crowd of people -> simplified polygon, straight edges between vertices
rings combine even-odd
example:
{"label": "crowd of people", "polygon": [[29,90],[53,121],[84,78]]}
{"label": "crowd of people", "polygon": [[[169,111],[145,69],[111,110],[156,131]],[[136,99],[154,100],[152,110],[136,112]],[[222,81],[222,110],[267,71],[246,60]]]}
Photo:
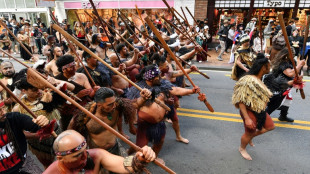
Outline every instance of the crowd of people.
{"label": "crowd of people", "polygon": [[[128,139],[131,137],[123,132],[123,122],[129,125],[129,132],[136,136],[136,144],[143,150],[129,157],[136,151],[132,148],[128,149],[127,154],[122,153],[120,142],[114,134],[104,128],[94,119],[89,117],[72,103],[65,100],[56,92],[42,87],[41,82],[30,81],[31,76],[25,68],[16,73],[11,61],[2,61],[1,72],[4,76],[1,80],[24,105],[40,116],[35,119],[4,88],[0,87],[1,96],[0,111],[1,148],[7,147],[11,151],[1,157],[0,172],[13,173],[43,173],[26,152],[28,147],[45,168],[45,173],[86,173],[91,170],[95,173],[103,172],[129,173],[144,170],[146,164],[157,157],[164,144],[166,130],[165,121],[171,122],[177,141],[186,144],[190,141],[182,136],[176,110],[180,106],[179,99],[183,96],[198,93],[201,101],[207,100],[198,86],[189,89],[184,77],[184,73],[167,50],[161,48],[159,39],[147,23],[137,27],[131,19],[118,18],[116,22],[112,18],[103,24],[93,16],[94,20],[83,23],[75,22],[72,29],[65,19],[59,24],[62,28],[90,50],[92,54],[68,42],[62,34],[51,27],[47,28],[39,20],[31,27],[29,21],[21,19],[19,23],[14,20],[4,22],[31,53],[42,54],[45,58],[36,62],[32,67],[47,77],[48,82],[73,98],[96,117],[110,126]],[[245,133],[241,138],[240,153],[245,159],[252,160],[246,149],[247,144],[253,145],[252,138],[273,129],[274,125],[269,115],[276,109],[281,109],[279,120],[291,122],[295,120],[287,117],[289,106],[284,100],[291,100],[290,90],[293,86],[302,88],[302,76],[296,78],[280,28],[273,32],[274,21],[269,21],[261,40],[255,17],[244,28],[243,24],[231,25],[225,20],[218,33],[220,41],[221,51],[218,60],[223,60],[222,55],[232,45],[231,62],[235,62],[231,78],[237,81],[232,101],[239,109],[245,125]],[[190,26],[186,21],[180,22],[174,18],[170,21],[173,25],[164,22],[159,15],[153,22],[161,37],[172,51],[174,55],[183,61],[188,61],[196,58],[197,62],[207,61],[208,44],[211,37],[208,30],[208,20],[198,21],[198,25]],[[17,54],[17,41],[5,29],[1,41],[3,45],[2,49],[10,54],[12,49]],[[303,41],[294,28],[294,24],[290,22],[291,29],[287,28],[296,57]],[[51,120],[56,120],[56,125],[53,130],[60,135],[56,138],[49,136],[44,138],[35,132],[45,127]],[[37,60],[20,45],[19,51],[23,60]],[[305,64],[305,60],[300,60],[296,68],[299,72]],[[199,70],[192,64],[185,72],[190,73]],[[170,111],[155,102],[155,98],[168,106]],[[129,83],[128,79],[140,86],[142,91]],[[97,59],[104,61],[112,67],[107,66]],[[153,143],[152,150],[147,144]],[[268,73],[271,65],[272,72]],[[156,158],[163,163],[162,159]]]}
{"label": "crowd of people", "polygon": [[[155,42],[159,42],[148,25],[140,26],[135,30],[133,21],[120,19],[116,25],[111,21],[107,21],[115,30],[109,29],[106,25],[102,26],[97,20],[81,24],[75,21],[72,31],[66,21],[59,24],[63,29],[87,47],[95,56],[79,48],[75,44],[69,45],[64,36],[52,28],[41,29],[42,23],[35,24],[31,27],[26,20],[18,30],[13,32],[32,54],[28,54],[26,50],[20,46],[21,57],[25,60],[38,61],[31,67],[46,76],[49,82],[73,98],[96,117],[110,126],[128,139],[131,137],[125,134],[123,128],[123,121],[129,125],[129,132],[136,136],[136,143],[143,151],[135,153],[133,148],[128,149],[128,154],[123,153],[121,143],[115,135],[101,126],[96,120],[90,118],[73,104],[65,100],[56,92],[44,88],[37,82],[30,81],[31,76],[25,68],[16,73],[11,61],[5,61],[1,62],[2,83],[8,86],[24,105],[40,116],[32,122],[32,115],[8,93],[5,89],[0,87],[1,95],[1,137],[9,137],[3,139],[1,147],[7,146],[12,151],[3,157],[0,170],[7,173],[25,172],[33,173],[43,173],[27,153],[27,143],[30,150],[38,159],[45,168],[45,173],[68,173],[94,171],[95,173],[104,172],[130,173],[143,170],[148,162],[153,161],[158,155],[163,146],[166,132],[165,120],[171,123],[178,142],[188,144],[189,140],[182,137],[176,110],[179,106],[179,100],[182,96],[201,92],[198,86],[191,89],[187,88],[183,73],[166,50],[158,46]],[[203,47],[192,43],[181,33],[156,20],[154,23],[174,54],[185,61],[193,59],[196,55],[200,55],[200,60],[206,60],[206,55],[202,54]],[[35,132],[41,128],[36,125],[43,127],[53,120],[57,120],[53,131],[60,135],[56,138],[50,136],[44,139]],[[98,60],[98,58],[109,64],[112,68],[125,76],[144,90],[140,91],[120,75]],[[207,28],[196,27],[191,29],[199,32],[199,36],[206,39],[210,37],[205,35]],[[186,74],[197,71],[197,67],[193,65],[185,69]],[[155,102],[155,98],[167,105],[170,111],[168,111]],[[33,53],[42,54],[45,58],[40,60],[34,59]],[[10,54],[13,46],[9,45],[4,51]],[[8,28],[16,21],[5,21]],[[38,46],[30,45],[32,37]],[[11,37],[9,33],[4,30],[5,37]],[[153,144],[152,149],[147,146],[149,142]],[[205,96],[201,95],[200,100],[205,100]],[[163,159],[157,158],[160,162],[164,163]],[[26,125],[19,126],[22,122]],[[147,36],[152,36],[150,40]],[[8,41],[13,41],[14,37]]]}

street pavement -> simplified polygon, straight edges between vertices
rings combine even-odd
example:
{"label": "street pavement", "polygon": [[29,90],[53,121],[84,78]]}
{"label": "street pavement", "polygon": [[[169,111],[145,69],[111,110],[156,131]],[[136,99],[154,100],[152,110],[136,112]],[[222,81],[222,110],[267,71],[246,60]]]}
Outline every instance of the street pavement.
{"label": "street pavement", "polygon": [[[248,161],[243,159],[238,151],[240,143],[240,138],[244,131],[243,125],[237,109],[231,103],[231,98],[235,82],[231,80],[229,71],[220,71],[210,70],[204,71],[211,79],[206,79],[197,73],[191,74],[194,83],[200,87],[202,92],[206,93],[208,100],[216,112],[210,113],[202,102],[197,101],[197,95],[187,96],[182,97],[181,102],[181,108],[178,109],[178,113],[182,137],[189,138],[190,144],[185,144],[175,141],[175,134],[170,123],[166,123],[167,127],[167,132],[164,145],[159,155],[166,163],[166,165],[177,173],[184,174],[214,174],[236,174],[249,173],[258,174],[262,173],[273,174],[296,174],[309,173],[310,145],[310,119],[308,111],[308,106],[310,95],[310,78],[305,76],[306,84],[305,89],[306,99],[302,100],[299,93],[293,92],[293,103],[289,111],[289,116],[295,119],[294,123],[281,122],[277,120],[280,111],[276,111],[271,114],[276,126],[276,129],[261,136],[254,138],[255,147],[248,147],[248,151],[254,161]],[[162,169],[154,164],[149,164],[148,167],[152,173],[158,174],[165,173]],[[212,66],[210,61],[205,63],[194,63],[201,66],[206,65],[205,67]],[[14,62],[17,71],[23,67]],[[131,141],[135,142],[135,136],[130,135]],[[128,126],[124,124],[124,128],[128,135]],[[122,142],[123,147],[128,148],[126,144]],[[27,65],[32,65],[29,61]]]}

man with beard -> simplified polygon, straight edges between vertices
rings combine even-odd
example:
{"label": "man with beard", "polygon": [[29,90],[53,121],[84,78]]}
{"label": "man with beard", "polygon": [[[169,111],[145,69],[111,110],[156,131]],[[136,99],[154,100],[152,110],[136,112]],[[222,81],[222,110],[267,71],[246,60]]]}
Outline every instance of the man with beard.
{"label": "man with beard", "polygon": [[36,132],[42,127],[46,126],[50,122],[45,116],[41,115],[34,119],[33,119],[26,115],[14,112],[7,113],[6,107],[4,106],[4,102],[0,102],[0,147],[1,151],[0,166],[0,173],[13,174],[19,173],[28,174],[37,174],[41,173],[41,169],[34,163],[30,156],[26,155],[27,149],[27,145],[26,138],[23,132],[25,130],[31,132]]}
{"label": "man with beard", "polygon": [[[164,142],[165,133],[166,128],[163,119],[165,115],[170,115],[174,116],[172,107],[170,112],[166,114],[166,111],[156,103],[146,103],[146,105],[140,108],[138,112],[138,123],[136,144],[141,147],[148,144],[149,140],[154,143],[153,148],[157,156],[161,149]],[[200,88],[197,86],[192,89],[188,89],[176,87],[168,81],[160,78],[160,71],[156,65],[150,65],[142,69],[136,80],[141,80],[136,84],[142,88],[146,88],[150,90],[157,96],[159,95],[159,99],[164,100],[168,102],[167,98],[170,94],[182,96],[196,93],[200,92]],[[127,95],[128,99],[134,99],[140,96],[138,89],[133,86],[130,89]],[[128,153],[133,152],[133,149],[130,149]],[[183,141],[182,139],[177,141]]]}
{"label": "man with beard", "polygon": [[106,56],[107,52],[106,54],[107,49],[111,47],[111,44],[106,42],[103,42],[101,39],[101,34],[95,34],[92,36],[90,48],[96,49],[97,52],[99,57],[104,60],[106,59],[107,55]]}
{"label": "man with beard", "polygon": [[[128,99],[118,98],[116,97],[114,92],[109,88],[103,87],[97,90],[94,98],[94,102],[88,103],[90,104],[85,107],[98,118],[116,130],[118,121],[123,113],[126,120],[131,123],[132,128],[134,128],[133,123],[134,118],[135,120],[135,108],[137,108],[144,104],[145,101],[150,97],[151,93],[148,89],[144,89],[140,92],[141,96],[137,99],[132,101]],[[93,119],[90,119],[84,115],[80,115],[72,119],[68,129],[72,129],[76,130],[86,137],[89,148],[101,148],[106,150],[115,155],[120,155],[120,151],[118,142],[115,135],[109,131],[105,129]]]}
{"label": "man with beard", "polygon": [[148,163],[156,159],[156,157],[152,149],[146,146],[142,148],[142,150],[138,152],[133,156],[130,156],[126,158],[114,155],[102,149],[87,149],[87,144],[85,138],[77,132],[73,130],[68,130],[58,135],[54,143],[54,150],[58,159],[44,172],[44,174],[81,173],[100,173],[103,168],[110,171],[118,173],[132,173],[141,172],[146,165]]}
{"label": "man with beard", "polygon": [[59,72],[57,67],[56,65],[56,61],[57,61],[59,57],[63,55],[61,48],[57,46],[56,46],[51,49],[51,57],[53,57],[53,59],[46,65],[45,70],[49,75],[53,77],[57,76],[60,72]]}
{"label": "man with beard", "polygon": [[[79,104],[84,105],[88,102],[90,102],[92,97],[94,96],[95,92],[99,87],[95,85],[94,90],[91,86],[85,74],[81,73],[76,73],[76,65],[74,59],[71,55],[65,55],[60,57],[59,57],[57,61],[56,62],[57,67],[60,74],[55,77],[57,79],[69,82],[75,86],[74,90],[72,90],[73,93],[78,95],[76,96],[83,100]],[[80,112],[74,105],[70,104],[65,104],[61,109],[61,126],[63,130],[66,130],[69,123],[72,117]]]}
{"label": "man with beard", "polygon": [[[3,84],[7,86],[11,91],[14,91],[15,87],[14,80],[15,82],[14,78],[15,74],[15,70],[12,63],[8,61],[3,61],[0,66],[1,70],[2,75],[3,73],[4,78],[0,80]],[[8,108],[6,108],[10,111],[12,109],[13,105],[13,101],[7,93],[3,88],[4,87],[0,86],[1,98],[1,100],[3,100],[5,104]]]}
{"label": "man with beard", "polygon": [[[126,44],[119,44],[116,51],[117,51],[119,55],[122,62],[119,62],[119,61],[116,54],[114,52],[110,57],[110,59],[112,66],[116,68],[123,64],[128,68],[130,67],[131,71],[130,70],[129,74],[133,73],[136,74],[139,72],[137,68],[140,68],[134,64],[138,61],[138,55],[139,51],[136,47],[134,50],[134,54],[132,58],[133,59],[127,60],[127,58],[129,55],[128,48],[124,45]],[[112,77],[112,81],[113,87],[121,90],[119,93],[123,96],[125,97],[128,90],[129,84],[127,81],[120,76],[114,74]],[[131,67],[134,66],[136,67]]]}

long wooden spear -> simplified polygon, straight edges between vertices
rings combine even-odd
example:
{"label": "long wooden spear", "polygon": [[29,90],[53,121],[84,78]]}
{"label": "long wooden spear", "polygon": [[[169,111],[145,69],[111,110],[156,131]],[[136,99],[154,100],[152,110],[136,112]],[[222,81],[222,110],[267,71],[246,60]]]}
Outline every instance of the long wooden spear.
{"label": "long wooden spear", "polygon": [[[140,91],[143,89],[130,80],[124,75],[112,67],[107,63],[95,54],[82,44],[65,31],[60,27],[57,25],[53,24],[52,27],[56,30],[61,33],[70,40],[82,49],[88,53],[93,57],[97,59],[106,66],[110,69],[116,74],[123,78],[124,79],[129,83],[134,86]],[[155,99],[155,102],[167,110],[170,110],[168,106],[167,106],[159,100],[157,99]]]}
{"label": "long wooden spear", "polygon": [[91,43],[88,37],[87,38],[87,34],[85,28],[80,19],[78,15],[77,11],[75,11],[75,14],[81,26],[83,31],[85,34],[85,36],[89,44],[90,47]]}
{"label": "long wooden spear", "polygon": [[[53,90],[61,96],[83,112],[89,117],[105,128],[107,130],[119,138],[131,147],[135,149],[136,151],[140,151],[142,149],[130,141],[129,140],[107,124],[94,115],[82,106],[75,101],[69,97],[52,85],[39,75],[31,68],[29,68],[28,71],[28,73],[32,75],[35,78],[45,84],[45,85]],[[154,163],[158,165],[168,172],[174,174],[175,172],[170,169],[162,164],[156,159],[155,159]],[[53,27],[54,29],[58,27],[57,25],[53,24]],[[69,38],[72,39],[73,39],[73,37]],[[76,42],[78,42],[77,39]],[[89,51],[92,53],[90,50]]]}
{"label": "long wooden spear", "polygon": [[[306,44],[308,39],[307,40],[309,33],[309,28],[310,20],[310,16],[308,16],[307,22],[305,30],[304,40],[303,43],[302,56],[301,60],[303,60],[305,55]],[[309,55],[306,60],[307,63],[309,57]]]}
{"label": "long wooden spear", "polygon": [[[288,56],[293,66],[295,73],[295,77],[298,79],[299,76],[293,56],[289,41],[287,34],[285,25],[284,23],[283,14],[279,14],[278,17],[282,31],[286,44],[286,45],[288,49],[288,54],[289,52]],[[302,99],[305,99],[304,89],[300,89],[300,92]]]}
{"label": "long wooden spear", "polygon": [[187,7],[185,7],[188,12],[196,24],[198,27],[199,25],[197,21],[194,17],[190,11]]}
{"label": "long wooden spear", "polygon": [[[146,16],[146,21],[148,25],[152,30],[153,32],[157,37],[164,47],[165,49],[170,55],[174,60],[179,67],[182,71],[184,75],[185,75],[192,85],[194,88],[195,86],[195,85],[189,76],[184,69],[181,64],[177,59],[176,57],[171,50],[165,41],[161,36],[157,29],[156,28],[153,24],[151,20],[147,17]],[[210,105],[206,99],[205,98],[204,102],[207,107],[210,110],[208,111],[214,112],[214,110],[211,105]]]}
{"label": "long wooden spear", "polygon": [[[86,73],[86,74],[91,81],[91,83],[93,87],[97,85],[96,84],[91,76],[89,72],[83,63],[82,60],[76,50],[72,43],[67,39],[69,38],[63,37],[65,38],[67,42],[69,47],[71,50],[75,55],[82,66],[84,70]],[[52,21],[53,19],[57,26],[58,25],[59,27],[59,24],[54,15],[52,14],[54,13],[50,13],[51,15]],[[87,37],[86,33],[84,32],[85,33],[85,37]],[[82,26],[82,23],[79,24]],[[61,33],[58,34],[61,35]]]}
{"label": "long wooden spear", "polygon": [[138,13],[140,20],[141,20],[147,34],[148,34],[148,31],[145,25],[145,23],[139,10],[137,5],[135,5],[137,13]]}
{"label": "long wooden spear", "polygon": [[92,16],[85,10],[84,9],[84,13],[88,15],[92,20],[95,20],[96,18]]}
{"label": "long wooden spear", "polygon": [[[14,98],[16,102],[20,104],[35,120],[37,117],[22,101],[19,101],[21,100],[17,97],[15,95],[9,88],[0,81],[0,84],[10,96]],[[56,138],[57,136],[57,135],[54,131],[50,134],[52,134],[52,136]]]}
{"label": "long wooden spear", "polygon": [[[143,35],[158,45],[163,48],[165,47],[160,43],[148,35],[147,35],[139,30],[139,28],[134,25],[137,30]],[[199,70],[196,71],[203,76],[208,79],[209,79],[211,78],[204,73]],[[192,66],[189,64],[184,60],[179,57],[177,57],[180,61],[181,59],[181,61],[189,66]],[[125,18],[127,17],[123,15]],[[127,19],[128,21],[128,18]]]}
{"label": "long wooden spear", "polygon": [[261,16],[258,16],[259,24],[259,29],[260,37],[261,49],[261,53],[263,53],[263,44],[262,40],[263,40],[262,36],[263,32],[262,34],[262,29]]}

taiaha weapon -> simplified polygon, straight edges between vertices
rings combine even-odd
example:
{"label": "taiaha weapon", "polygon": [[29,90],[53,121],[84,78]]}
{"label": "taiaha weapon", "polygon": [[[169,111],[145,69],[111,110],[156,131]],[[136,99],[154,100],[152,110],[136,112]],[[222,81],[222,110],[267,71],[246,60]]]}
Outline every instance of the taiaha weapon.
{"label": "taiaha weapon", "polygon": [[[111,26],[106,22],[107,21],[102,20],[103,23],[114,32],[127,44],[130,48],[134,49],[135,47],[131,44],[120,34]],[[110,41],[110,40],[108,41],[112,44]],[[115,52],[116,54],[116,51]],[[119,60],[120,62],[120,59]]]}
{"label": "taiaha weapon", "polygon": [[260,37],[261,49],[261,53],[263,53],[263,43],[262,39],[263,41],[262,36],[262,29],[261,16],[258,16],[259,24],[259,29]]}
{"label": "taiaha weapon", "polygon": [[[0,51],[7,55],[9,57],[13,59],[27,68],[31,68],[31,67],[27,65],[13,56],[6,52],[0,48]],[[83,101],[73,93],[67,89],[64,91],[70,95],[70,96],[79,101]],[[45,79],[47,80],[47,77],[42,74],[36,70],[35,71],[35,72]]]}
{"label": "taiaha weapon", "polygon": [[185,7],[188,12],[194,21],[197,26],[199,25],[197,21],[194,17],[190,11],[187,7]]}
{"label": "taiaha weapon", "polygon": [[96,18],[92,16],[85,10],[84,9],[85,14],[86,14],[93,20],[97,19]]}
{"label": "taiaha weapon", "polygon": [[189,28],[190,26],[188,22],[177,10],[172,7],[170,8],[174,11],[173,12],[177,13],[177,14],[181,19],[182,17],[183,22],[184,20],[185,26],[186,24]]}
{"label": "taiaha weapon", "polygon": [[[174,13],[174,12],[167,2],[166,0],[162,0],[168,8],[169,11],[175,18],[184,31],[185,32],[182,32],[174,25],[169,21],[163,17],[162,17],[165,21],[171,25],[177,30],[181,33],[188,39],[196,46],[198,46],[198,45],[191,37],[191,36],[186,29],[181,23],[180,21]],[[207,58],[207,56],[212,57],[203,49],[198,51],[201,53],[200,54],[204,57]]]}
{"label": "taiaha weapon", "polygon": [[[162,17],[167,23],[173,27],[173,28],[181,33],[184,33],[182,31],[168,20],[166,18]],[[184,34],[183,34],[186,38],[190,40],[195,46],[198,46],[198,44],[188,36]],[[199,52],[204,56],[208,56],[211,57],[206,51],[202,49],[203,50]]]}
{"label": "taiaha weapon", "polygon": [[[308,39],[307,40],[309,33],[309,27],[310,21],[310,17],[308,16],[307,22],[305,30],[304,40],[303,43],[302,56],[301,60],[303,60],[305,55],[306,44]],[[308,56],[305,62],[307,62],[309,57],[310,56]]]}
{"label": "taiaha weapon", "polygon": [[[163,48],[164,48],[163,45],[148,35],[147,35],[139,30],[138,27],[135,26],[136,29],[143,35],[158,45]],[[204,73],[198,70],[196,71],[203,76],[208,79],[209,79],[211,78]],[[192,66],[189,64],[184,60],[179,57],[177,57],[180,61],[181,59],[181,61],[189,66]],[[124,16],[124,13],[123,16],[125,17],[127,16]],[[128,21],[128,18],[127,19]]]}
{"label": "taiaha weapon", "polygon": [[87,34],[85,28],[80,19],[77,12],[75,10],[75,14],[81,26],[83,31],[85,34],[85,36],[89,44],[90,46],[91,44],[91,43],[88,37],[87,38]]}
{"label": "taiaha weapon", "polygon": [[105,33],[107,38],[108,38],[108,40],[111,45],[111,46],[115,53],[119,61],[120,64],[121,62],[121,60],[118,54],[117,53],[117,52],[112,42],[109,37],[108,33],[104,25],[104,21],[105,22],[100,16],[92,0],[89,0],[89,2],[90,2],[92,6],[94,11],[93,12],[93,13],[97,18],[101,24],[103,29]]}
{"label": "taiaha weapon", "polygon": [[[20,100],[19,98],[18,100],[18,96],[17,98],[10,89],[0,81],[0,84],[10,96],[14,98],[16,102],[20,104],[20,106],[21,106],[35,119],[38,117],[21,101]],[[49,124],[51,125],[48,125],[43,128],[49,128],[47,127],[51,126],[51,128],[54,128],[54,123],[55,125],[56,121],[53,121]],[[53,131],[52,130],[51,135],[56,138],[57,136],[57,134]]]}
{"label": "taiaha weapon", "polygon": [[[176,57],[168,46],[165,41],[161,36],[157,29],[156,28],[153,24],[151,20],[147,17],[146,16],[146,21],[148,25],[152,30],[153,32],[157,37],[164,47],[165,49],[170,55],[174,60],[179,67],[182,71],[184,75],[185,75],[192,85],[194,88],[195,86],[195,85],[189,76],[185,71],[181,64],[177,59]],[[211,105],[210,105],[206,99],[205,98],[204,102],[207,107],[210,110],[208,111],[214,112],[214,110]],[[199,95],[201,94],[203,93],[199,93]]]}
{"label": "taiaha weapon", "polygon": [[[180,7],[186,22],[189,27],[190,27],[190,25],[187,18],[185,13],[182,7]],[[176,9],[175,11],[177,12]]]}
{"label": "taiaha weapon", "polygon": [[[85,66],[82,61],[82,60],[78,54],[72,43],[67,39],[69,38],[64,37],[69,45],[69,47],[73,52],[79,61],[83,68],[86,73],[86,74],[91,81],[91,83],[93,87],[97,85],[96,84],[90,74]],[[57,26],[58,24],[58,22],[55,17],[52,13],[50,13],[51,15],[52,21],[53,19]],[[86,33],[84,32],[86,37],[87,37]],[[60,35],[61,35],[60,31],[59,34]],[[82,25],[82,23],[79,24]]]}
{"label": "taiaha weapon", "polygon": [[11,36],[13,36],[15,40],[19,43],[21,47],[23,47],[24,50],[32,57],[34,57],[32,54],[24,45],[13,33],[10,29],[9,30],[5,23],[3,23],[3,22],[0,18],[0,24],[9,32]]}
{"label": "taiaha weapon", "polygon": [[[74,38],[58,26],[53,24],[52,27],[59,32],[60,32],[66,37],[92,56],[93,57],[97,59],[110,69],[115,73],[120,76],[128,82],[134,86],[140,91],[143,89],[130,80],[125,76],[116,70],[107,63],[100,58],[95,54]],[[87,110],[83,107],[77,103],[66,96],[63,97],[68,100],[77,107],[98,123],[106,129],[108,130],[126,143],[132,147],[137,151],[141,151],[141,148],[136,145],[123,136],[115,130],[102,121]],[[168,172],[171,173],[176,173],[170,169],[162,164],[157,161],[159,160],[155,160],[154,163],[158,165]],[[168,110],[168,107],[162,103],[157,99],[155,99],[155,102],[161,106]],[[59,91],[58,91],[60,95],[65,95]],[[58,90],[53,87],[54,86],[50,87],[55,90]]]}
{"label": "taiaha weapon", "polygon": [[[168,28],[166,28],[170,35],[172,35],[171,27],[167,25],[165,26]],[[156,10],[156,14],[159,18],[162,23],[163,24],[164,24],[164,20],[163,20],[160,15]]]}
{"label": "taiaha weapon", "polygon": [[144,45],[137,35],[136,34],[127,23],[123,17],[122,18],[122,14],[121,10],[118,10],[118,11],[120,15],[119,16],[122,21],[123,21],[126,26],[127,29],[130,30],[131,33],[133,33],[134,37],[140,42],[143,47]]}
{"label": "taiaha weapon", "polygon": [[145,31],[147,31],[146,33],[148,34],[148,31],[146,27],[145,24],[144,20],[143,20],[140,12],[137,5],[135,5],[136,9],[136,10],[143,25],[145,29]]}
{"label": "taiaha weapon", "polygon": [[[120,76],[128,82],[134,86],[140,91],[143,89],[130,80],[124,75],[112,67],[110,65],[100,58],[86,47],[78,41],[65,31],[57,25],[54,24],[52,25],[54,29],[61,33],[70,40],[82,49],[88,53],[93,57],[97,59],[106,66],[110,69],[116,74]],[[155,99],[155,102],[167,110],[170,110],[168,106],[167,106],[157,99]]]}
{"label": "taiaha weapon", "polygon": [[[286,29],[284,22],[283,15],[281,14],[279,14],[278,17],[282,31],[286,44],[286,45],[288,49],[288,56],[293,66],[295,73],[295,78],[297,78],[297,80],[299,76],[293,56],[289,41],[287,34]],[[302,99],[305,99],[305,96],[304,91],[301,87],[300,92]]]}

